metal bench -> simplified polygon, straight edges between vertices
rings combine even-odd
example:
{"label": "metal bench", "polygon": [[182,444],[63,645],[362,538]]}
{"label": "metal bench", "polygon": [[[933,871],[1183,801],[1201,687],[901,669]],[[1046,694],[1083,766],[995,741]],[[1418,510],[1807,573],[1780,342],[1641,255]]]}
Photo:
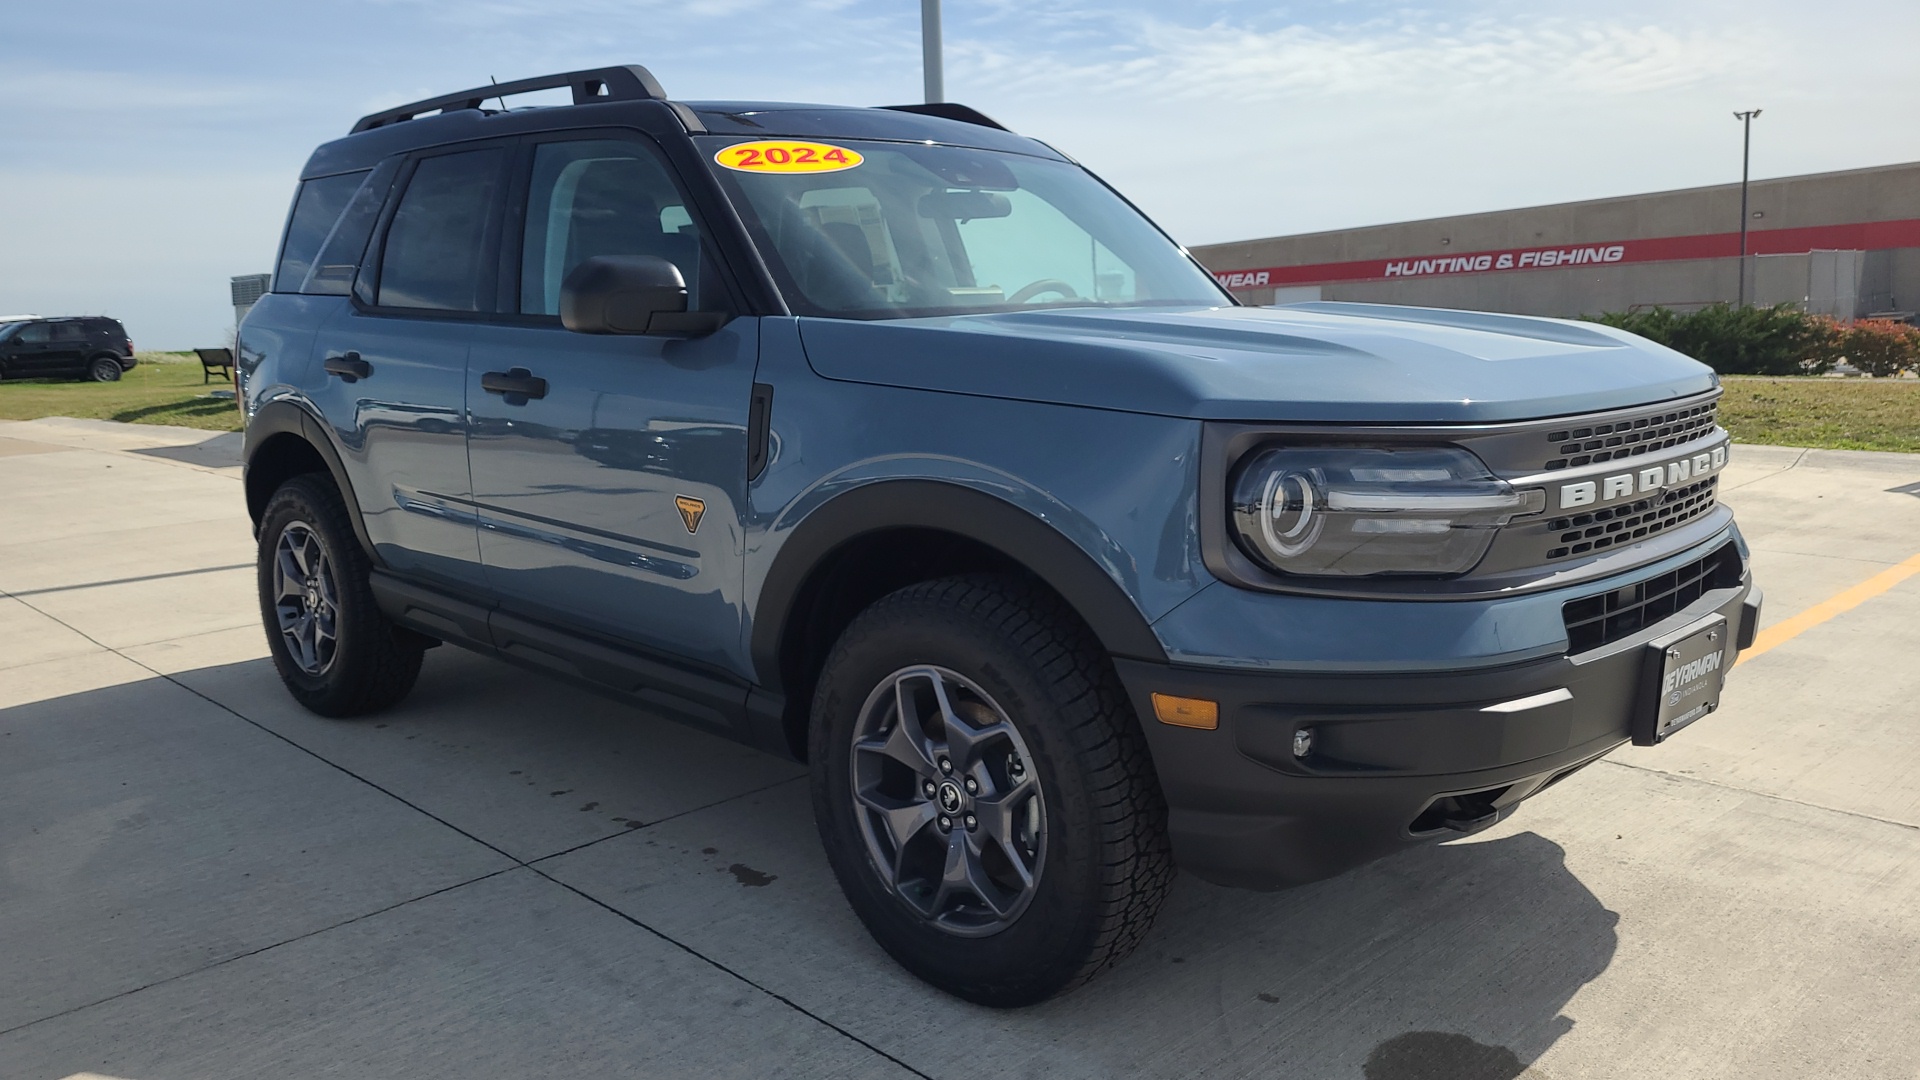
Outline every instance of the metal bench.
{"label": "metal bench", "polygon": [[217,370],[222,373],[224,381],[233,382],[233,358],[231,349],[223,347],[218,348],[194,348],[203,366],[203,384],[210,382],[212,374]]}

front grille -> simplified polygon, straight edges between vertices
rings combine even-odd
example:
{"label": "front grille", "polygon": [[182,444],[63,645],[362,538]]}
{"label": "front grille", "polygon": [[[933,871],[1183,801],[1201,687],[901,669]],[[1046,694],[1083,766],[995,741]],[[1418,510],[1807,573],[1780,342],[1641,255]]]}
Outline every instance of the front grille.
{"label": "front grille", "polygon": [[1547,441],[1554,446],[1542,469],[1554,471],[1637,456],[1670,448],[1703,436],[1712,431],[1716,423],[1717,400],[1692,407],[1623,418],[1604,423],[1558,428],[1547,432]]}
{"label": "front grille", "polygon": [[1711,510],[1717,504],[1717,480],[1717,475],[1685,487],[1669,489],[1656,496],[1616,507],[1550,520],[1545,530],[1554,535],[1553,544],[1545,553],[1546,560],[1567,558],[1631,543],[1687,522]]}
{"label": "front grille", "polygon": [[1735,546],[1730,542],[1697,562],[1620,589],[1564,604],[1563,616],[1571,653],[1577,654],[1624,639],[1677,613],[1710,591],[1738,586],[1741,578],[1741,559]]}

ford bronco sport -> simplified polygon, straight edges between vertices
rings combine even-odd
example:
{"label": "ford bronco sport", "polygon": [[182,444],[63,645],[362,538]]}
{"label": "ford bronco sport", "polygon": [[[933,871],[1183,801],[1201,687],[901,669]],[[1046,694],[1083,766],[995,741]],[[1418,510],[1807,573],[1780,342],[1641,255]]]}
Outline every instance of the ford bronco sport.
{"label": "ford bronco sport", "polygon": [[[244,321],[238,359],[261,610],[278,673],[297,700],[325,717],[363,716],[404,697],[429,646],[446,641],[585,684],[727,737],[807,762],[823,849],[849,901],[879,943],[917,976],[966,999],[1003,1006],[1039,1001],[1115,963],[1141,941],[1178,865],[1213,882],[1267,889],[1316,880],[1411,846],[1474,832],[1624,742],[1650,745],[1715,708],[1724,670],[1753,637],[1759,608],[1744,544],[1715,488],[1729,452],[1712,371],[1676,353],[1603,326],[1521,317],[1342,304],[1247,309],[1124,199],[1065,155],[958,104],[866,108],[669,100],[645,69],[625,66],[484,87],[381,112],[314,152],[300,178],[270,292]],[[564,86],[572,106],[489,110],[489,101]]]}

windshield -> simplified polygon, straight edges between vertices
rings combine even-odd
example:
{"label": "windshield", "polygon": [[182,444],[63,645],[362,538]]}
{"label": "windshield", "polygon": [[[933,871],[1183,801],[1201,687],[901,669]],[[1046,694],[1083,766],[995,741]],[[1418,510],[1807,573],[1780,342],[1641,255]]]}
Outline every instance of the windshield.
{"label": "windshield", "polygon": [[959,147],[852,140],[752,142],[707,137],[702,142],[793,310],[798,314],[867,319],[1065,307],[1230,304],[1215,282],[1150,222],[1084,170],[1065,162]]}
{"label": "windshield", "polygon": [[24,322],[12,322],[8,323],[0,324],[0,341],[4,341],[12,337],[17,330],[27,324]]}

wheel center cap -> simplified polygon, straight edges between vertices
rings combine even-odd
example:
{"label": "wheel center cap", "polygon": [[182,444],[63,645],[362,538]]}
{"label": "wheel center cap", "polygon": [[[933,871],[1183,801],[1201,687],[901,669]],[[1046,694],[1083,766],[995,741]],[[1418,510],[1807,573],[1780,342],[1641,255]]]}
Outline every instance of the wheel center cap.
{"label": "wheel center cap", "polygon": [[958,785],[949,780],[942,783],[939,788],[937,794],[938,804],[943,811],[950,814],[957,813],[962,808],[963,802],[961,790]]}

